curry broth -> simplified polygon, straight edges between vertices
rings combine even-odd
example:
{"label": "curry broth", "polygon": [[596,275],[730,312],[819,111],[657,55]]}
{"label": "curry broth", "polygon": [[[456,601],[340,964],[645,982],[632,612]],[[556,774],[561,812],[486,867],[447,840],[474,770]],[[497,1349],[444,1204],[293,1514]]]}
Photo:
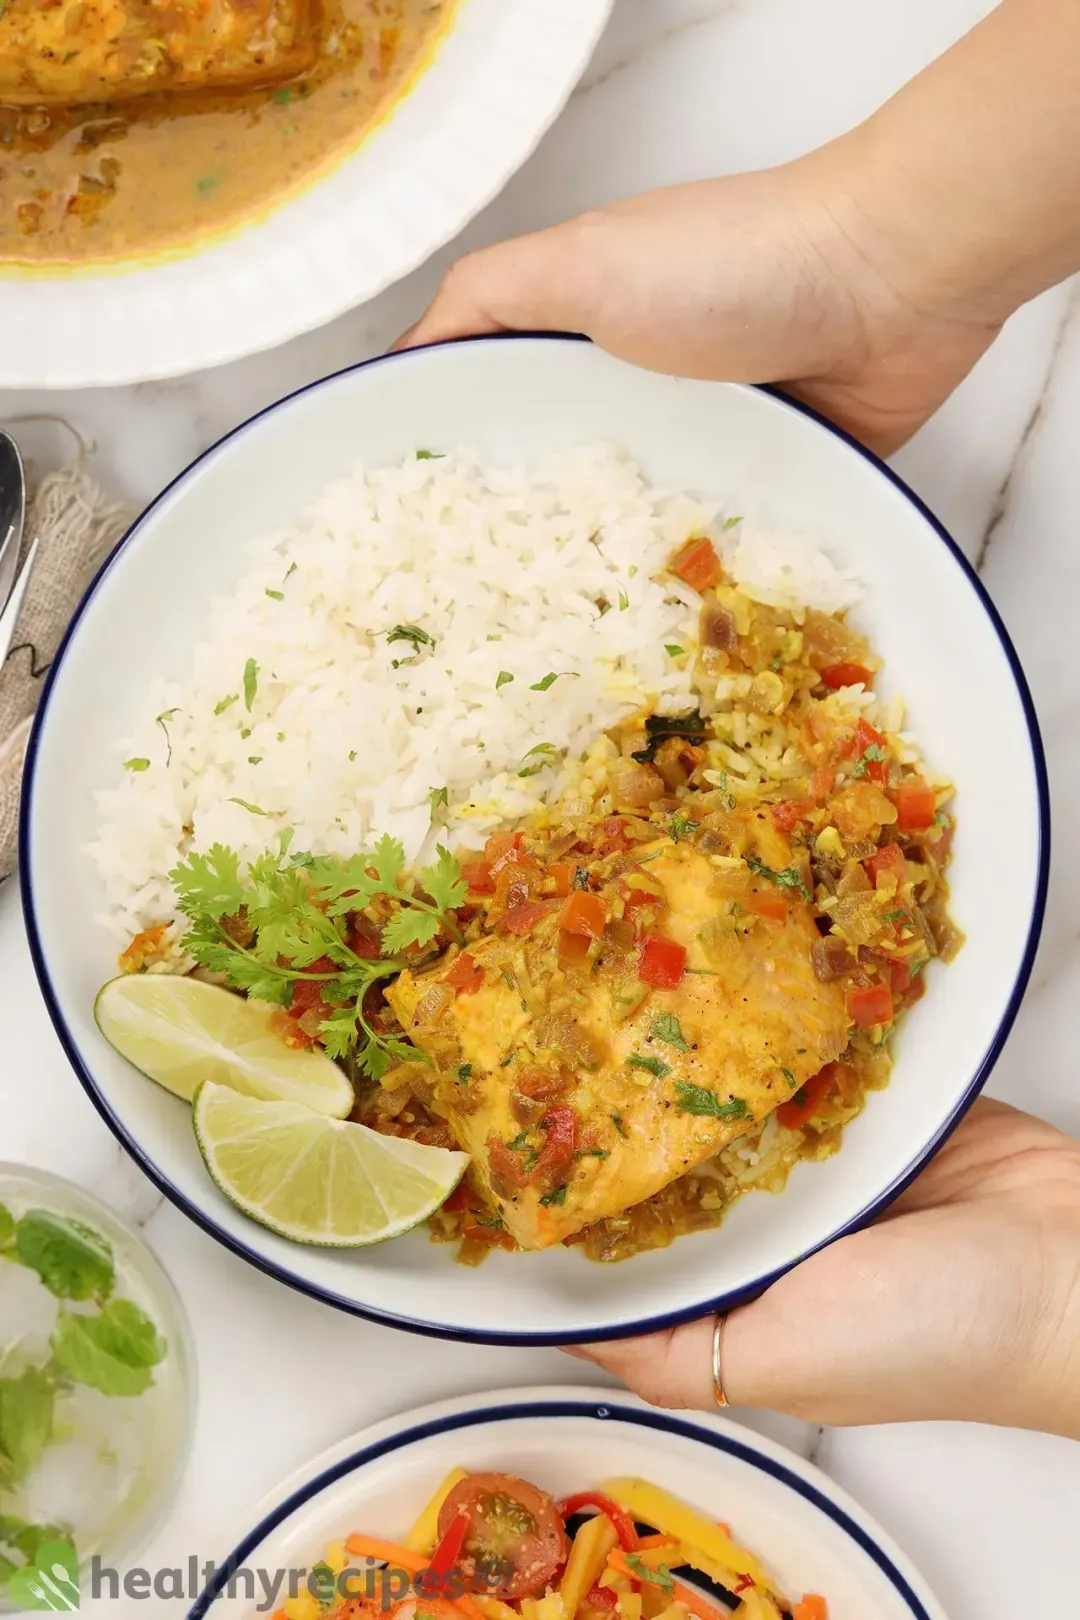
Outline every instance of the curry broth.
{"label": "curry broth", "polygon": [[342,158],[411,83],[456,7],[457,0],[331,0],[324,4],[318,63],[302,78],[248,92],[167,92],[131,101],[66,108],[0,107],[0,263],[37,266],[90,263],[169,252],[259,215]]}

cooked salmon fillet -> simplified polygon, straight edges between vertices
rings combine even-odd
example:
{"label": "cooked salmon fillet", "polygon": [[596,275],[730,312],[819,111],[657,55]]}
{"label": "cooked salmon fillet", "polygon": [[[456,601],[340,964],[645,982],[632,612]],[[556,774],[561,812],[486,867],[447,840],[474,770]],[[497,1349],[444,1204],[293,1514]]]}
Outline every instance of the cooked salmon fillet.
{"label": "cooked salmon fillet", "polygon": [[315,57],[318,0],[9,0],[0,10],[0,101],[12,104],[65,105],[126,99],[163,89],[211,89],[279,82],[310,66]]}
{"label": "cooked salmon fillet", "polygon": [[[419,1003],[446,966],[422,975],[403,974],[388,994],[397,1015],[415,1043],[432,1054],[443,1075],[434,1099],[512,1236],[524,1249],[540,1250],[650,1197],[758,1123],[845,1048],[851,1030],[841,989],[815,979],[810,954],[817,932],[809,904],[794,894],[781,920],[755,919],[720,952],[704,950],[701,929],[729,909],[715,894],[716,867],[690,844],[671,843],[646,868],[665,896],[664,935],[687,948],[687,971],[675,988],[652,989],[628,1017],[619,1007],[619,988],[599,972],[564,970],[559,961],[559,917],[554,907],[525,941],[492,932],[469,950],[484,979],[476,991],[456,996],[434,1035],[413,1025]],[[552,1121],[557,1131],[573,1129],[572,1149],[552,1154]],[[585,1060],[568,1066],[565,1043],[569,1029]],[[553,1156],[559,1163],[554,1175],[544,1173]]]}

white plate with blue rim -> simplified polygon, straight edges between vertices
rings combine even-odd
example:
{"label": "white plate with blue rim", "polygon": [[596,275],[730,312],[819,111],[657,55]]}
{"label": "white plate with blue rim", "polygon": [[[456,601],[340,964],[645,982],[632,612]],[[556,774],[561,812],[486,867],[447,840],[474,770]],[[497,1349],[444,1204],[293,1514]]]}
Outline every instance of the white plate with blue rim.
{"label": "white plate with blue rim", "polygon": [[[734,1540],[756,1554],[780,1591],[793,1602],[809,1592],[824,1596],[832,1620],[947,1620],[939,1603],[891,1537],[823,1473],[785,1448],[724,1418],[661,1412],[627,1395],[558,1386],[496,1392],[429,1405],[366,1428],[292,1476],[264,1500],[219,1554],[217,1570],[190,1610],[188,1620],[247,1620],[255,1600],[274,1610],[292,1585],[303,1590],[328,1546],[356,1533],[400,1540],[448,1473],[454,1468],[511,1473],[560,1499],[625,1476],[642,1477],[730,1527]],[[723,1611],[728,1600],[714,1587],[710,1595]],[[262,1577],[277,1585],[272,1602]]]}
{"label": "white plate with blue rim", "polygon": [[[33,956],[52,1019],[78,1077],[120,1141],[161,1189],[202,1228],[264,1272],[342,1310],[426,1334],[494,1343],[571,1343],[658,1329],[750,1298],[806,1255],[877,1216],[961,1120],[999,1055],[1027,982],[1041,924],[1049,850],[1047,787],[1039,731],[1022,672],[997,612],[959,549],[908,489],[870,454],[803,409],[765,390],[669,378],[624,365],[582,341],[521,336],[475,340],[385,357],[318,382],[262,412],[198,459],[138,520],[88,593],[51,669],[28,755],[22,825],[23,900]],[[306,509],[330,482],[365,460],[377,465],[414,452],[417,445],[466,443],[494,459],[538,458],[554,449],[601,440],[624,445],[654,481],[719,499],[770,526],[809,533],[865,586],[857,618],[885,660],[881,692],[903,692],[913,733],[955,781],[958,828],[950,874],[953,913],[968,942],[948,969],[939,969],[899,1037],[892,1081],[847,1129],[841,1152],[825,1163],[797,1165],[781,1197],[757,1193],[736,1204],[721,1227],[602,1269],[564,1247],[534,1255],[496,1253],[477,1270],[460,1267],[422,1232],[358,1252],[298,1247],[246,1219],[211,1183],[195,1146],[185,1104],[145,1080],[105,1043],[92,1017],[96,991],[115,970],[115,941],[100,923],[104,895],[85,849],[96,834],[94,792],[112,784],[119,738],[132,733],[147,672],[182,675],[205,626],[208,599],[244,571],[246,542]]]}

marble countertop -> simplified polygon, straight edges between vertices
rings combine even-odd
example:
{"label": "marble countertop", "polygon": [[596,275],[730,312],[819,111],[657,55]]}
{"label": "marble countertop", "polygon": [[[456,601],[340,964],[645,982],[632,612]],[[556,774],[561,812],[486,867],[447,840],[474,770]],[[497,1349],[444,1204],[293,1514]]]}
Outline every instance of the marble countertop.
{"label": "marble countertop", "polygon": [[[201,1390],[193,1460],[172,1517],[147,1557],[161,1567],[218,1553],[224,1529],[292,1469],[343,1436],[385,1414],[444,1395],[538,1382],[579,1382],[589,1374],[557,1353],[436,1344],[349,1319],[284,1289],[244,1265],[186,1222],[126,1158],[74,1081],[50,1025],[31,970],[14,882],[0,891],[0,979],[5,1051],[0,1069],[0,1155],[49,1167],[89,1187],[140,1224],[179,1285],[192,1319],[200,1360]],[[569,108],[528,165],[455,247],[476,245],[654,185],[773,163],[795,155],[857,121],[991,8],[982,0],[617,0],[612,24]],[[1021,312],[971,378],[895,462],[978,564],[1024,660],[1046,735],[1059,838],[1043,945],[1026,1004],[989,1089],[1080,1135],[1080,1097],[1071,1074],[1073,968],[1080,969],[1076,915],[1080,862],[1067,831],[1080,819],[1080,757],[1067,740],[1080,698],[1080,677],[1071,665],[1080,574],[1075,514],[1080,508],[1080,295],[1066,285]],[[1044,1436],[944,1424],[828,1432],[748,1413],[746,1419],[812,1457],[883,1522],[934,1585],[952,1620],[975,1620],[1019,1606],[1033,1614],[1072,1614],[1080,1569],[1074,1514],[1080,1499],[1080,1447]],[[100,469],[132,499],[145,500],[223,432],[272,399],[350,360],[378,352],[417,315],[453,249],[405,282],[337,323],[270,354],[176,382],[70,395],[0,394],[0,420],[44,409],[65,414],[94,440]],[[83,1611],[106,1618],[125,1613],[123,1601]]]}

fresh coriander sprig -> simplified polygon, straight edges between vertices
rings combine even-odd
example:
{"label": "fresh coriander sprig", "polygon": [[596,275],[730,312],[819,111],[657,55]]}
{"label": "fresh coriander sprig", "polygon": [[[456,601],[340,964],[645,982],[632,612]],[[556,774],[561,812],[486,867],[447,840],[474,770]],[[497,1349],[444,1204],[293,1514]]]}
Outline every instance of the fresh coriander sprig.
{"label": "fresh coriander sprig", "polygon": [[[370,852],[344,859],[291,852],[291,831],[284,831],[277,847],[258,857],[243,874],[238,854],[222,844],[190,855],[170,875],[179,909],[191,924],[181,946],[201,965],[223,976],[230,987],[262,1000],[289,1007],[297,981],[319,983],[322,1002],[333,1009],[319,1031],[328,1055],[341,1059],[355,1052],[361,1067],[377,1079],[396,1060],[425,1061],[414,1048],[374,1027],[363,1007],[369,989],[408,966],[404,954],[410,947],[430,945],[441,929],[463,944],[453,913],[468,893],[457,861],[440,845],[436,863],[420,872],[415,889],[404,886],[405,856],[400,841],[384,835]],[[359,956],[348,944],[346,914],[363,910],[380,896],[398,905],[382,931],[383,955],[376,959]]]}

